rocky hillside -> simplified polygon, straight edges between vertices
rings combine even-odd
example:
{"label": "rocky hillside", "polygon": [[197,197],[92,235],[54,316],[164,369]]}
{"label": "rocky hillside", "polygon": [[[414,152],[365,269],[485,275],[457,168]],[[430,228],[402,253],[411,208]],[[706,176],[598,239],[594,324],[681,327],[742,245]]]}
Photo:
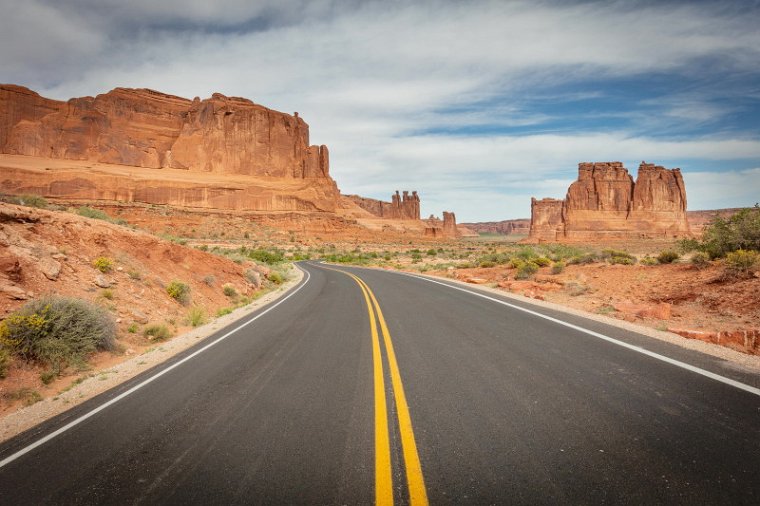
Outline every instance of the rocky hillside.
{"label": "rocky hillside", "polygon": [[[229,259],[168,241],[118,225],[61,211],[57,212],[0,203],[0,320],[34,297],[53,293],[91,300],[108,307],[118,321],[121,335],[127,336],[129,327],[135,324],[139,330],[149,323],[164,324],[178,329],[187,325],[186,318],[190,307],[197,306],[211,317],[221,308],[233,305],[236,301],[224,293],[224,286],[231,286],[239,296],[254,295],[269,269],[250,263],[238,264]],[[189,286],[189,300],[184,304],[168,295],[166,288],[174,280]]]}

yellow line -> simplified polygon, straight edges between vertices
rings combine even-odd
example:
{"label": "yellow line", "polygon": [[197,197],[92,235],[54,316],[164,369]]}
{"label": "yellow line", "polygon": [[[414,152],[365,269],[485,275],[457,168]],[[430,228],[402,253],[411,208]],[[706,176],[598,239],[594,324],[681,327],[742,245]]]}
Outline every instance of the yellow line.
{"label": "yellow line", "polygon": [[375,504],[380,505],[393,505],[393,497],[391,463],[386,396],[381,351],[375,316],[367,291],[358,278],[349,273],[346,273],[357,281],[364,295],[368,310],[372,337],[375,410]]}
{"label": "yellow line", "polygon": [[427,506],[428,500],[421,465],[414,436],[410,414],[390,334],[381,309],[373,293],[366,283],[357,277],[357,279],[366,289],[375,306],[383,335],[389,363],[392,383],[395,397],[403,452],[410,498],[410,503],[414,506]]}
{"label": "yellow line", "polygon": [[361,278],[349,272],[322,266],[324,268],[346,274],[355,280],[361,289],[368,307],[373,343],[374,388],[375,396],[375,444],[376,504],[393,505],[393,498],[386,401],[382,360],[375,316],[376,311],[387,353],[396,405],[410,501],[413,506],[428,506],[428,500],[420,461],[415,440],[408,406],[394,349],[389,331],[380,306],[371,289]]}

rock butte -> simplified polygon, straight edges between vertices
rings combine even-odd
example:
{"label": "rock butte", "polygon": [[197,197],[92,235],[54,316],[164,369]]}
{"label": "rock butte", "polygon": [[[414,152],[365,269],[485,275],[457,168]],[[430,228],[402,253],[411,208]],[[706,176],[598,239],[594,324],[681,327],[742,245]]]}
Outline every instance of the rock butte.
{"label": "rock butte", "polygon": [[478,233],[509,235],[528,235],[530,230],[530,225],[531,219],[517,219],[494,222],[463,223],[459,226],[467,227],[469,230]]}
{"label": "rock butte", "polygon": [[533,198],[531,204],[530,241],[569,241],[638,238],[662,238],[685,237],[691,235],[686,213],[686,192],[680,169],[669,169],[652,164],[640,163],[636,183],[621,162],[597,162],[593,163],[580,163],[578,180],[571,184],[564,200],[546,198],[539,200]]}
{"label": "rock butte", "polygon": [[343,198],[329,172],[329,153],[326,146],[309,145],[309,127],[297,114],[291,115],[268,109],[247,99],[214,94],[211,98],[191,100],[146,89],[118,88],[95,97],[74,98],[65,102],[48,99],[26,88],[14,85],[0,85],[0,165],[3,191],[16,194],[33,193],[47,197],[83,201],[159,204],[205,211],[243,211],[282,228],[310,229],[308,223],[314,220],[314,231],[325,231],[325,216],[331,216],[331,231],[363,224],[356,218],[374,216],[390,220],[409,220],[406,226],[394,230],[422,235],[427,225],[419,219],[420,199],[416,192],[394,195],[390,203],[354,196]]}

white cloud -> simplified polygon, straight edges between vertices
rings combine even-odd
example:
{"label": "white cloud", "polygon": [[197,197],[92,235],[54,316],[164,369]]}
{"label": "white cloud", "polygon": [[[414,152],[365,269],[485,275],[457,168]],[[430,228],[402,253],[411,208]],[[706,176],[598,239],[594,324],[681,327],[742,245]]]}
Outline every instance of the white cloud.
{"label": "white cloud", "polygon": [[[439,213],[444,207],[458,212],[460,220],[493,219],[528,216],[530,196],[563,196],[579,161],[622,160],[634,171],[638,161],[760,159],[760,141],[750,138],[655,139],[623,132],[479,136],[419,135],[432,129],[443,131],[468,125],[541,125],[552,113],[524,112],[520,106],[523,94],[570,95],[589,98],[589,91],[565,90],[561,85],[578,80],[671,73],[675,79],[702,78],[703,71],[691,66],[705,58],[716,63],[711,73],[760,67],[760,35],[751,16],[734,15],[716,5],[626,7],[626,3],[470,2],[364,2],[348,7],[340,2],[293,0],[277,3],[230,0],[223,3],[194,0],[186,2],[68,0],[55,2],[32,0],[9,5],[0,21],[0,60],[7,80],[31,86],[46,95],[61,99],[104,92],[117,86],[147,87],[188,97],[207,97],[216,92],[245,97],[281,111],[297,111],[310,123],[312,142],[330,146],[332,173],[344,191],[385,198],[395,189],[418,189],[423,196],[423,211]],[[663,121],[705,121],[727,112],[724,107],[706,105],[696,94],[663,102]],[[641,127],[662,120],[631,116]]]}

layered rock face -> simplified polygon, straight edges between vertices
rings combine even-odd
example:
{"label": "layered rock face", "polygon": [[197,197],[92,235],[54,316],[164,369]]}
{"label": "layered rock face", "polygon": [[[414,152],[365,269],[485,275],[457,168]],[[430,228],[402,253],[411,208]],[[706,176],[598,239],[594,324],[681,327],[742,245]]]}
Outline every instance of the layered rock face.
{"label": "layered rock face", "polygon": [[[296,114],[292,116],[265,108],[246,99],[214,94],[211,98],[190,100],[145,89],[119,88],[96,97],[75,98],[65,102],[46,99],[23,87],[0,84],[0,153],[57,159],[85,161],[153,169],[159,169],[151,179],[165,181],[143,189],[123,176],[118,182],[124,190],[118,196],[144,202],[183,205],[196,201],[211,202],[199,194],[221,192],[234,197],[215,200],[211,207],[275,210],[294,210],[305,207],[295,200],[311,200],[309,193],[317,193],[319,201],[305,206],[325,210],[334,210],[339,196],[334,182],[329,175],[329,155],[326,146],[309,146],[309,126]],[[246,193],[244,177],[284,179],[286,191],[290,180],[303,195],[259,199],[262,203],[257,205],[250,196],[238,203],[233,195]],[[177,171],[237,177],[231,190],[218,177],[215,188],[204,188],[204,177],[196,176],[191,194],[167,181]],[[81,175],[61,170],[35,176],[39,187],[57,188],[50,196],[68,198],[67,190]],[[110,198],[95,191],[89,198]],[[109,172],[104,165],[101,172]]]}
{"label": "layered rock face", "polygon": [[635,182],[621,162],[580,163],[578,180],[571,184],[564,200],[552,199],[532,200],[530,238],[536,240],[595,240],[609,238],[681,237],[691,235],[686,215],[686,194],[682,176],[679,169],[670,169],[642,162]]}
{"label": "layered rock face", "polygon": [[355,195],[345,195],[348,198],[361,208],[380,218],[404,220],[420,220],[420,199],[416,191],[403,191],[403,196],[397,191],[392,196],[391,202],[382,201],[374,199],[366,198]]}
{"label": "layered rock face", "polygon": [[463,225],[473,232],[490,234],[513,235],[528,235],[530,230],[530,219],[517,219],[513,220],[505,220],[497,222],[489,222],[467,223],[460,224],[460,229]]}
{"label": "layered rock face", "polygon": [[442,220],[437,217],[432,215],[424,221],[426,225],[425,231],[425,235],[430,237],[445,238],[457,238],[468,234],[469,230],[465,228],[464,232],[459,229],[456,223],[455,213],[446,211],[444,211]]}

